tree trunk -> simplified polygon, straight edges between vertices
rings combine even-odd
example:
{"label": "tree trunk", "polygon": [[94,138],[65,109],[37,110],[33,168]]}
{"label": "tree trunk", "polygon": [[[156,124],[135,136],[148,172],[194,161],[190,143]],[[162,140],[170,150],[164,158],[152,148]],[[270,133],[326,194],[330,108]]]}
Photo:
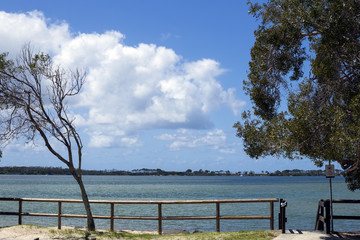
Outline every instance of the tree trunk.
{"label": "tree trunk", "polygon": [[86,192],[85,187],[83,183],[82,178],[77,176],[75,178],[77,181],[81,190],[82,198],[86,212],[87,216],[87,227],[88,231],[95,231],[95,225],[91,210],[89,200]]}

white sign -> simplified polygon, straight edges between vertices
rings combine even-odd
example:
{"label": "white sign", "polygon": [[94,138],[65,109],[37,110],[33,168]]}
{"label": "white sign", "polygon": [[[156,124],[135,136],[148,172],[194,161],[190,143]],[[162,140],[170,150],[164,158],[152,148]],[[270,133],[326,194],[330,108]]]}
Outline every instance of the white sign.
{"label": "white sign", "polygon": [[334,178],[335,176],[335,170],[334,165],[326,165],[325,168],[326,174],[326,178]]}

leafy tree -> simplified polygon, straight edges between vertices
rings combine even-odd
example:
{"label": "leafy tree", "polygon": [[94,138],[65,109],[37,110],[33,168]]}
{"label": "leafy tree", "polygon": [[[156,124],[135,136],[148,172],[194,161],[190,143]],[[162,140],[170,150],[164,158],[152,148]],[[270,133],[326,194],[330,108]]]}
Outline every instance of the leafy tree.
{"label": "leafy tree", "polygon": [[269,155],[291,159],[305,157],[310,158],[319,168],[327,161],[337,161],[346,172],[345,176],[350,190],[360,189],[360,29],[360,0],[269,0],[263,4],[248,2],[251,15],[262,21],[255,33],[256,40],[251,50],[251,60],[249,64],[250,69],[248,79],[244,81],[244,88],[253,103],[253,111],[244,112],[242,116],[243,122],[237,122],[234,126],[237,130],[237,135],[244,140],[244,148],[248,155],[255,158]]}
{"label": "leafy tree", "polygon": [[74,125],[74,119],[67,112],[68,107],[67,102],[69,98],[79,93],[84,83],[86,75],[78,70],[74,71],[66,71],[59,67],[54,66],[49,55],[41,53],[35,55],[28,44],[22,50],[18,58],[14,61],[8,59],[8,54],[4,53],[0,55],[0,141],[3,143],[15,138],[26,138],[29,142],[39,135],[44,141],[45,145],[50,152],[66,165],[78,184],[80,188],[84,205],[87,215],[87,225],[89,230],[95,230],[95,226],[87,194],[82,179],[82,151],[83,147],[81,139]]}

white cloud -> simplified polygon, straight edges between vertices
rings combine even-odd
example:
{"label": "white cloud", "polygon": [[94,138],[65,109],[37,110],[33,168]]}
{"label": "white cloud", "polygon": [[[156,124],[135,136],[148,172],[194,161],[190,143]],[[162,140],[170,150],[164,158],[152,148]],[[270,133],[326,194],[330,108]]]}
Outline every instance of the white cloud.
{"label": "white cloud", "polygon": [[103,147],[110,147],[114,141],[114,137],[110,136],[102,135],[98,135],[96,136],[92,136],[90,142],[90,146]]}
{"label": "white cloud", "polygon": [[217,129],[210,131],[193,130],[183,129],[178,129],[175,134],[169,134],[167,133],[154,137],[159,140],[169,141],[173,142],[169,146],[169,150],[180,150],[186,148],[206,147],[217,150],[222,153],[231,154],[235,154],[235,149],[231,148],[231,144],[227,143],[227,137],[223,130]]}
{"label": "white cloud", "polygon": [[227,148],[226,149],[222,149],[218,150],[222,153],[229,154],[235,154],[236,152],[237,151],[233,148]]}
{"label": "white cloud", "polygon": [[11,56],[16,56],[21,48],[24,44],[30,42],[36,49],[40,49],[42,51],[54,53],[58,52],[64,42],[68,42],[71,38],[68,25],[66,23],[62,22],[54,24],[48,24],[48,21],[42,13],[38,11],[17,14],[0,11],[0,35],[2,40],[0,42],[0,52],[9,52]]}
{"label": "white cloud", "polygon": [[[42,13],[35,11],[25,14],[11,14],[0,11],[0,51],[18,51],[24,43],[30,41],[37,48],[51,53],[54,57],[54,61],[65,67],[73,67],[85,68],[88,72],[87,81],[81,94],[70,103],[74,104],[72,109],[78,117],[77,124],[87,128],[87,132],[90,136],[90,145],[94,147],[129,146],[140,145],[139,140],[131,134],[143,129],[166,128],[208,128],[212,126],[209,117],[212,111],[224,105],[228,106],[236,115],[244,103],[236,99],[233,89],[224,90],[216,78],[224,72],[219,63],[211,59],[203,59],[195,61],[185,61],[171,49],[153,44],[140,44],[136,46],[128,46],[124,44],[124,35],[116,31],[109,31],[104,33],[80,34],[74,35],[69,32],[69,26],[65,23],[50,24]],[[195,145],[204,144],[208,141],[221,140],[221,134],[214,131],[215,137],[210,135],[191,144]],[[177,141],[173,148],[182,147],[192,143]]]}
{"label": "white cloud", "polygon": [[33,150],[35,152],[42,152],[47,150],[43,143],[42,145],[41,142],[33,143],[35,142],[30,142],[23,144],[22,144],[18,142],[11,142],[11,143],[3,147],[5,151],[14,152],[23,152],[29,149]]}

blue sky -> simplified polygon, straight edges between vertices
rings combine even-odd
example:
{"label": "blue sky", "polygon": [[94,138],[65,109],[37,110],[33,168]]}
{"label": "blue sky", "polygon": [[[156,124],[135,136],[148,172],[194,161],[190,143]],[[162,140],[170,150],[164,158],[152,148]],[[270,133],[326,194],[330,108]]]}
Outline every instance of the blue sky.
{"label": "blue sky", "polygon": [[[35,48],[50,53],[56,62],[65,67],[85,68],[88,72],[87,81],[81,94],[69,102],[71,112],[74,116],[85,146],[83,169],[116,169],[129,170],[141,168],[160,168],[166,170],[202,169],[240,171],[254,170],[258,172],[298,168],[303,169],[317,169],[309,160],[293,161],[268,157],[256,160],[250,158],[244,153],[241,139],[235,137],[236,130],[231,127],[239,119],[242,111],[251,108],[251,104],[242,89],[242,81],[246,78],[251,47],[254,41],[253,33],[257,26],[255,19],[248,15],[247,1],[239,0],[172,0],[69,1],[3,0],[0,7],[0,52],[9,52],[14,57],[26,41],[30,42]],[[33,144],[25,144],[19,140],[6,145],[0,166],[63,166],[60,162],[48,153],[40,139]]]}

